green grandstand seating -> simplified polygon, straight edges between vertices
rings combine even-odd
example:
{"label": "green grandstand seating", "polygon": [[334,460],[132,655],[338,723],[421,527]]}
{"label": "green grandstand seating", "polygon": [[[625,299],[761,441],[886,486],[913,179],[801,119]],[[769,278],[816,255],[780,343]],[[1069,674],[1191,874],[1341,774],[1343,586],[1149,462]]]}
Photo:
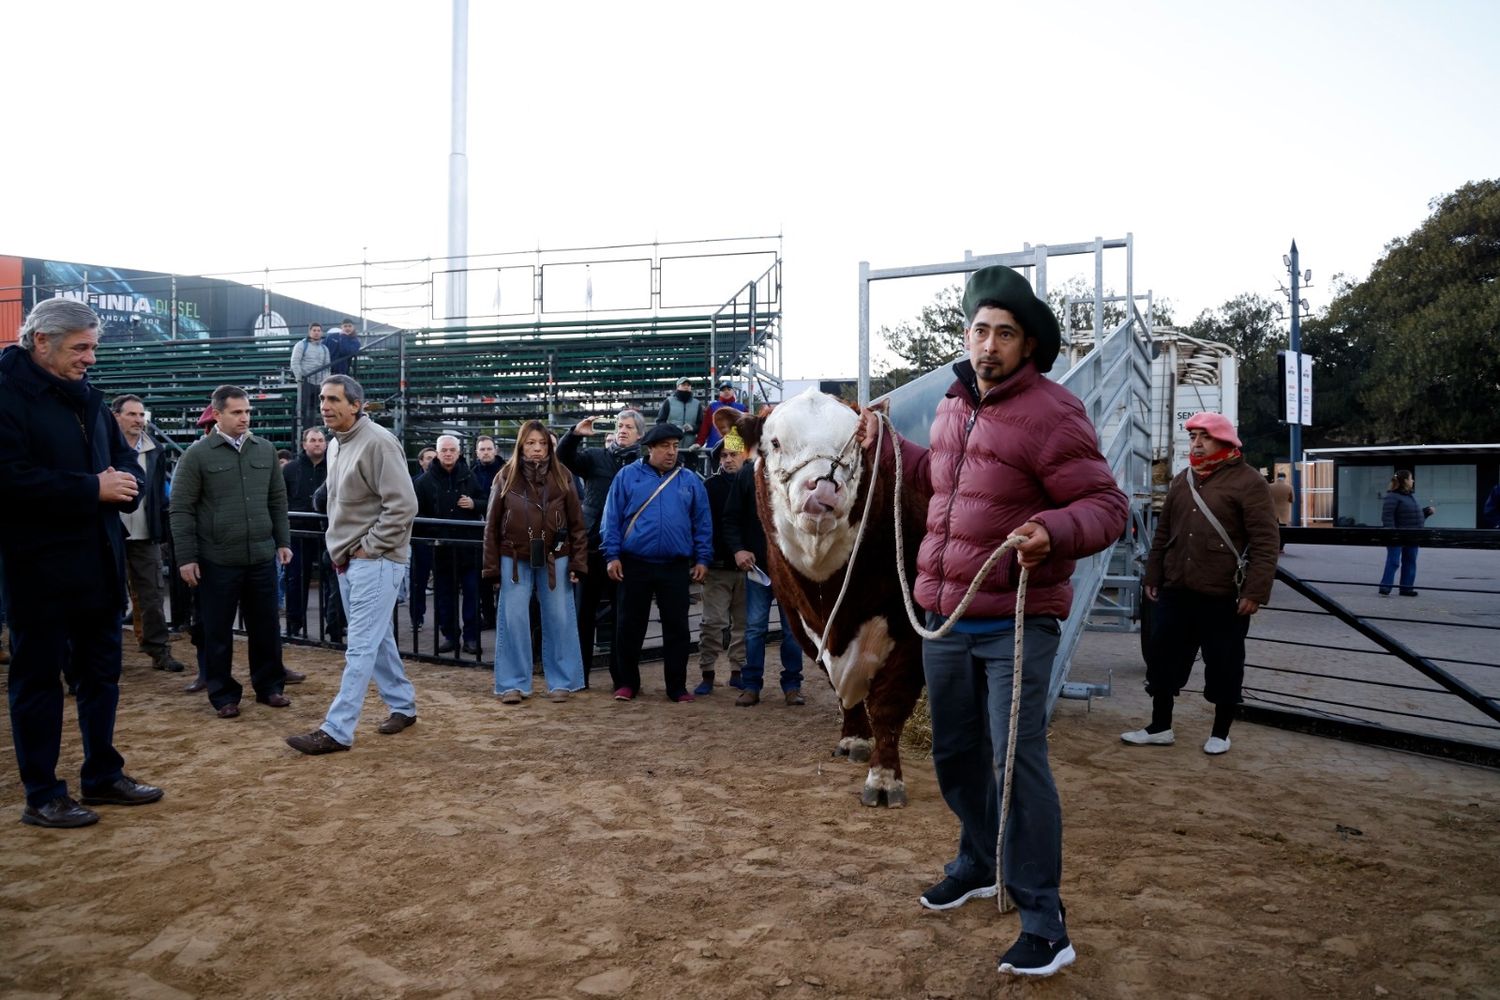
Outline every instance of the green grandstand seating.
{"label": "green grandstand seating", "polygon": [[[643,408],[649,418],[682,376],[702,383],[710,369],[732,372],[746,361],[751,344],[748,324],[735,329],[722,318],[716,335],[711,315],[531,322],[367,334],[354,370],[370,400],[379,404],[377,419],[390,427],[393,413],[404,412],[405,442],[411,455],[441,430],[479,432],[552,413],[559,428],[623,402]],[[157,428],[183,447],[198,437],[195,421],[216,386],[226,383],[241,385],[253,396],[255,431],[282,447],[292,447],[297,393],[287,365],[296,338],[261,337],[102,344],[91,378],[108,396],[131,391],[145,398]],[[757,342],[775,328],[779,314],[757,315],[754,334]]]}

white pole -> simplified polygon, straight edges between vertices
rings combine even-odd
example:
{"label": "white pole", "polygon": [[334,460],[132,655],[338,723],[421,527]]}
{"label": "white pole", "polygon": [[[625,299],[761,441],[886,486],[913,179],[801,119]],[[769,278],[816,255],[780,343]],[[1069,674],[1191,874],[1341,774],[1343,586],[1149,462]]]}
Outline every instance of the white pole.
{"label": "white pole", "polygon": [[447,316],[450,320],[467,317],[467,161],[466,156],[467,100],[468,0],[453,0],[451,143],[449,162],[448,260]]}

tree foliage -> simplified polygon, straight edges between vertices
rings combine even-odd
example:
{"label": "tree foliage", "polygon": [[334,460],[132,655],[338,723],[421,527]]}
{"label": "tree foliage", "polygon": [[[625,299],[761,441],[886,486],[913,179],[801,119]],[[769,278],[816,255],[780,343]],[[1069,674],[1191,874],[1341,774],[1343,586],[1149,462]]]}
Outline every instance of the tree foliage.
{"label": "tree foliage", "polygon": [[898,363],[885,365],[879,373],[891,388],[905,383],[951,360],[963,351],[964,319],[961,306],[961,290],[955,285],[939,291],[916,319],[903,321],[893,326],[880,328],[879,335],[889,351],[899,359]]}
{"label": "tree foliage", "polygon": [[[1334,296],[1326,311],[1302,324],[1302,350],[1315,358],[1314,425],[1303,430],[1306,447],[1424,443],[1476,443],[1500,440],[1500,296],[1500,181],[1480,181],[1431,202],[1432,215],[1410,235],[1392,241],[1365,281],[1356,283],[1339,274],[1333,278]],[[1239,358],[1239,431],[1250,461],[1262,466],[1287,455],[1287,428],[1281,419],[1275,352],[1288,346],[1286,325],[1267,298],[1247,293],[1203,313],[1186,330],[1192,335],[1231,344]]]}
{"label": "tree foliage", "polygon": [[1335,390],[1321,408],[1329,418],[1325,436],[1352,443],[1476,443],[1500,440],[1500,294],[1500,180],[1475,181],[1431,202],[1431,216],[1409,236],[1392,241],[1366,281],[1344,286],[1324,316],[1305,325],[1304,350],[1317,355],[1320,372],[1316,385]]}
{"label": "tree foliage", "polygon": [[[899,361],[884,366],[878,373],[893,388],[951,361],[963,352],[963,333],[965,322],[961,304],[961,289],[955,285],[940,290],[916,318],[880,328],[879,335],[888,349]],[[1090,342],[1094,321],[1093,288],[1081,277],[1076,276],[1049,289],[1047,299],[1065,332],[1071,315],[1073,334],[1083,342]],[[1113,330],[1125,317],[1124,302],[1104,302],[1103,315],[1105,332]],[[1162,299],[1155,302],[1155,323],[1171,324],[1170,301]],[[1103,296],[1112,298],[1114,291],[1106,289]]]}

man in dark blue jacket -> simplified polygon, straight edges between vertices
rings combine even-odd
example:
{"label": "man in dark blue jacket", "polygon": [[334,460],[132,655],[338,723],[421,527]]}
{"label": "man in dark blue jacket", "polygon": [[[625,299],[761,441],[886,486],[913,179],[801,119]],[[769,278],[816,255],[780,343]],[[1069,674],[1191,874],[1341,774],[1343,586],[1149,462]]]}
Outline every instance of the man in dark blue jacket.
{"label": "man in dark blue jacket", "polygon": [[706,489],[698,475],[677,465],[677,454],[684,431],[673,423],[656,424],[642,440],[647,456],[621,470],[610,486],[602,520],[602,546],[610,579],[617,583],[617,629],[612,668],[616,700],[631,701],[641,690],[639,663],[651,602],[655,597],[663,631],[664,677],[668,699],[688,703],[695,699],[686,689],[686,669],[690,642],[688,622],[689,582],[703,582],[713,551],[713,528]]}
{"label": "man in dark blue jacket", "polygon": [[119,515],[137,508],[145,474],[98,391],[86,379],[99,339],[99,318],[84,304],[60,297],[37,305],[23,324],[18,343],[0,354],[0,532],[13,647],[8,680],[12,733],[27,803],[21,822],[44,827],[78,827],[97,822],[98,814],[74,801],[56,774],[63,725],[62,675],[74,686],[84,757],[80,778],[84,804],[138,805],[160,800],[163,791],[127,777],[113,740],[121,667],[121,612],[124,601],[124,531]]}
{"label": "man in dark blue jacket", "polygon": [[352,363],[362,346],[354,321],[347,317],[341,321],[339,330],[330,334],[325,340],[330,362],[327,372],[322,377],[331,374],[350,375]]}

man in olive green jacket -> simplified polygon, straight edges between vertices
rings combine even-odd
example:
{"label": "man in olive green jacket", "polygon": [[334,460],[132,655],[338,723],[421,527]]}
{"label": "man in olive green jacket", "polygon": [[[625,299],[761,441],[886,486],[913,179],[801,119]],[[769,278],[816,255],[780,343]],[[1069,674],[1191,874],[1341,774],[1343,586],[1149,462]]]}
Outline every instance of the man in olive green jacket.
{"label": "man in olive green jacket", "polygon": [[250,433],[250,402],[244,389],[227,384],[215,390],[212,400],[216,429],[190,447],[179,462],[173,478],[170,522],[182,579],[196,589],[206,648],[206,673],[208,698],[221,719],[237,718],[243,688],[232,675],[233,624],[237,606],[242,613],[248,639],[251,682],[258,702],[277,709],[291,704],[282,691],[287,678],[282,661],[278,615],[276,565],[291,560],[287,495],[274,445]]}

